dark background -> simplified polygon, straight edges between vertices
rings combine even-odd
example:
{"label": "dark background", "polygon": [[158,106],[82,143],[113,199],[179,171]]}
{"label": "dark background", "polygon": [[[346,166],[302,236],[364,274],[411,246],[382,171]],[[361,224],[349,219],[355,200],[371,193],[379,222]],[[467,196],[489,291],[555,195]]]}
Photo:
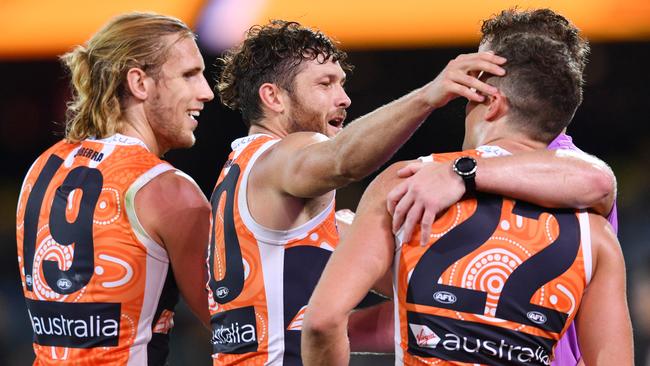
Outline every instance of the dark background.
{"label": "dark background", "polygon": [[[637,365],[645,365],[650,328],[650,294],[646,300],[637,289],[647,285],[648,278],[634,275],[648,266],[650,227],[650,191],[646,180],[650,174],[650,119],[646,111],[650,103],[650,73],[647,69],[650,59],[650,42],[592,44],[592,52],[587,70],[587,83],[584,101],[568,131],[578,146],[608,162],[618,177],[619,237],[627,262],[630,306],[635,309],[634,318]],[[33,160],[46,148],[61,138],[66,101],[69,97],[68,80],[57,60],[0,62],[0,153],[2,160],[0,177],[0,310],[0,365],[24,365],[32,362],[31,337],[32,333],[22,296],[16,258],[15,229],[15,209],[21,182]],[[457,54],[475,51],[468,48],[432,48],[394,51],[350,52],[350,60],[357,68],[348,76],[347,91],[353,102],[348,111],[350,121],[428,82]],[[238,113],[226,109],[215,101],[208,104],[200,116],[196,146],[189,150],[169,152],[165,158],[177,167],[194,177],[205,193],[209,195],[234,138],[245,135],[246,131]],[[434,112],[420,129],[391,161],[414,158],[426,154],[460,149],[464,130],[464,100],[457,100],[441,110]],[[183,306],[177,315],[173,336],[171,365],[210,365],[209,336]],[[337,207],[354,209],[363,189],[370,182],[369,178],[338,191]],[[206,55],[206,76],[212,84],[218,71],[215,65],[216,55]],[[391,364],[389,357],[371,359],[373,364]],[[371,361],[356,359],[357,364]]]}

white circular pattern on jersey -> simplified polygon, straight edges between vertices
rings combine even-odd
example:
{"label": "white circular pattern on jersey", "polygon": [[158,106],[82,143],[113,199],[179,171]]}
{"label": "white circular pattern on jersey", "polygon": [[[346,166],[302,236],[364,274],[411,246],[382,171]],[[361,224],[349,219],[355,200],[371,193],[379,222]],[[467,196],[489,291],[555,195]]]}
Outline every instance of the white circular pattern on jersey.
{"label": "white circular pattern on jersey", "polygon": [[551,295],[549,298],[550,303],[554,305],[556,305],[558,300],[557,296],[555,295]]}
{"label": "white circular pattern on jersey", "polygon": [[[106,192],[115,196],[110,199],[114,199],[115,205],[115,211],[111,217],[106,220],[99,220],[93,219],[93,223],[97,225],[108,225],[113,223],[119,219],[121,215],[121,202],[119,197],[119,193],[116,189],[110,188],[103,188],[100,197]],[[106,200],[101,200],[99,205],[99,209],[104,210],[107,208],[112,208],[107,204]]]}
{"label": "white circular pattern on jersey", "polygon": [[101,266],[96,266],[95,269],[95,273],[98,275],[102,275],[104,272],[104,268]]}
{"label": "white circular pattern on jersey", "polygon": [[487,293],[486,309],[485,310],[486,320],[493,322],[500,322],[501,320],[493,318],[503,286],[516,267],[524,261],[515,253],[507,249],[501,248],[494,248],[476,254],[466,267],[462,273],[461,280],[465,288],[477,290]]}
{"label": "white circular pattern on jersey", "polygon": [[38,244],[34,257],[32,279],[34,293],[39,300],[56,301],[64,301],[68,296],[53,291],[42,276],[41,270],[44,260],[57,262],[59,270],[64,271],[68,270],[72,264],[72,258],[74,258],[74,250],[73,245],[64,246],[60,245],[49,235]]}
{"label": "white circular pattern on jersey", "polygon": [[505,220],[502,220],[500,225],[502,230],[507,231],[510,229],[510,225],[509,221]]}
{"label": "white circular pattern on jersey", "polygon": [[315,242],[319,239],[319,235],[316,233],[311,233],[313,234],[309,234],[311,235],[309,236],[311,240]]}

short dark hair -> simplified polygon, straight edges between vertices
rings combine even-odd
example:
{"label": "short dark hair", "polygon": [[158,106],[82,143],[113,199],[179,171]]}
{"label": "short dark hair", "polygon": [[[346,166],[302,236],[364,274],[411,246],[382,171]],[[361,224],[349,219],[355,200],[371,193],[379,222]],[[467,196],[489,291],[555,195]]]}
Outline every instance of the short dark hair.
{"label": "short dark hair", "polygon": [[507,59],[505,66],[506,75],[502,77],[489,77],[489,83],[495,86],[507,97],[511,123],[536,140],[548,143],[554,139],[571,121],[582,99],[582,74],[580,66],[573,58],[564,44],[545,36],[537,34],[517,33],[503,37],[497,44],[490,42],[490,50]]}
{"label": "short dark hair", "polygon": [[520,10],[516,8],[504,10],[502,12],[483,22],[481,29],[482,36],[481,43],[487,41],[493,43],[499,43],[501,39],[509,35],[517,33],[535,34],[544,35],[552,39],[565,44],[573,58],[580,66],[582,72],[584,70],[590,50],[588,41],[581,36],[579,29],[563,16],[547,8],[527,10]]}
{"label": "short dark hair", "polygon": [[504,67],[507,73],[505,77],[500,78],[494,77],[490,79],[492,83],[506,94],[512,114],[517,124],[532,137],[540,141],[549,142],[569,124],[582,100],[583,75],[589,52],[589,44],[580,34],[579,30],[564,17],[549,9],[521,10],[514,8],[504,11],[483,22],[481,29],[482,34],[481,43],[487,44],[489,49],[508,60]]}
{"label": "short dark hair", "polygon": [[249,29],[243,42],[239,45],[227,51],[220,60],[223,64],[223,70],[217,84],[218,93],[223,104],[234,110],[239,109],[247,126],[254,124],[263,117],[258,91],[260,86],[265,83],[273,83],[290,92],[296,75],[300,70],[301,63],[306,60],[316,60],[322,63],[329,61],[339,62],[344,71],[351,71],[352,66],[346,63],[347,54],[339,49],[334,41],[321,32],[302,26],[298,23],[280,20],[272,20],[269,24],[261,26],[257,25]]}

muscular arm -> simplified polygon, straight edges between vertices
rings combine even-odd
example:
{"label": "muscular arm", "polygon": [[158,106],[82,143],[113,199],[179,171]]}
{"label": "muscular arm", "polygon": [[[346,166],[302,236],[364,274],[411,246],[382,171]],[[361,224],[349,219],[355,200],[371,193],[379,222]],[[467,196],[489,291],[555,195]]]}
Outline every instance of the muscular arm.
{"label": "muscular arm", "polygon": [[[541,206],[555,208],[561,207],[588,208],[601,215],[606,215],[611,211],[616,193],[616,180],[610,168],[602,161],[585,153],[562,150],[549,151],[539,150],[502,157],[479,159],[476,180],[477,190],[492,193],[530,202]],[[388,209],[393,215],[393,231],[404,225],[405,231],[405,239],[409,238],[416,225],[421,225],[423,238],[428,237],[430,226],[439,212],[460,199],[465,192],[463,180],[452,171],[451,161],[438,164],[413,163],[399,173],[403,176],[413,175],[388,194]]]}
{"label": "muscular arm", "polygon": [[346,331],[349,314],[368,291],[390,268],[394,253],[394,238],[391,231],[390,218],[385,208],[385,194],[396,179],[396,166],[393,166],[376,178],[363,195],[355,219],[346,236],[337,248],[329,261],[308,305],[302,332],[302,354],[304,365],[347,365],[349,361],[349,345]]}
{"label": "muscular arm", "polygon": [[266,154],[257,162],[254,174],[276,186],[278,190],[295,197],[310,198],[317,197],[366,176],[377,169],[391,157],[434,109],[444,106],[449,100],[462,96],[472,100],[481,101],[484,97],[477,93],[492,94],[496,92],[495,88],[478,80],[474,75],[481,71],[501,75],[505,72],[499,65],[504,63],[505,59],[490,53],[483,52],[474,54],[462,55],[451,61],[443,71],[434,80],[422,87],[350,123],[336,137],[329,139],[323,135],[308,132],[290,134],[272,148],[274,154]]}
{"label": "muscular arm", "polygon": [[584,294],[576,319],[578,338],[585,365],[633,365],[632,328],[627,303],[625,271],[625,264],[619,243],[611,227],[604,218],[594,215],[590,215],[590,221],[592,244],[594,254],[593,277]]}
{"label": "muscular arm", "polygon": [[211,210],[208,201],[196,185],[175,172],[167,172],[154,179],[142,188],[137,194],[135,200],[136,211],[139,219],[147,232],[153,239],[162,244],[168,253],[176,281],[181,294],[190,308],[207,328],[209,324],[208,301],[205,286],[207,275],[205,256],[208,240]]}
{"label": "muscular arm", "polygon": [[588,208],[605,217],[612,209],[616,193],[616,180],[613,173],[606,163],[595,157],[581,152],[566,150],[556,150],[554,151],[539,151],[523,153],[495,159],[481,159],[481,174],[477,176],[477,185],[481,191],[507,196],[552,208],[562,207],[581,208]]}

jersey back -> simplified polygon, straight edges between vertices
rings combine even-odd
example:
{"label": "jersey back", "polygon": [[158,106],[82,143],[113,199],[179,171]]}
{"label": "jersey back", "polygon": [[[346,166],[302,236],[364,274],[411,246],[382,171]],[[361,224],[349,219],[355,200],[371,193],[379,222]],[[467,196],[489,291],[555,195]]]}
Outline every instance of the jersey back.
{"label": "jersey back", "polygon": [[[419,245],[419,232],[413,235],[415,239],[408,243],[397,242],[394,284],[396,300],[396,344],[398,364],[417,365],[472,365],[479,364],[550,365],[554,346],[573,319],[590,276],[591,256],[587,214],[569,210],[551,210],[497,196],[478,193],[475,197],[465,198],[451,207],[434,222],[430,240],[426,246]],[[480,156],[482,151],[472,151],[435,155],[434,160],[443,161],[469,155]]]}
{"label": "jersey back", "polygon": [[39,157],[32,166],[23,183],[17,211],[17,232],[18,260],[24,294],[34,335],[33,347],[36,355],[35,364],[58,364],[91,365],[102,364],[123,365],[164,364],[167,354],[168,331],[171,327],[173,311],[178,295],[172,276],[168,273],[169,261],[165,250],[149,238],[136,219],[133,203],[138,189],[160,173],[174,169],[149,152],[139,140],[119,135],[101,140],[86,140],[76,144],[59,142]]}
{"label": "jersey back", "polygon": [[256,223],[248,210],[246,188],[250,171],[257,158],[279,140],[265,135],[252,135],[233,142],[233,151],[220,175],[211,199],[213,210],[213,223],[208,257],[209,277],[208,287],[212,332],[213,360],[215,365],[300,365],[300,335],[304,313],[309,299],[331,253],[339,241],[335,222],[333,201],[318,215],[299,227],[285,231],[271,230]]}

